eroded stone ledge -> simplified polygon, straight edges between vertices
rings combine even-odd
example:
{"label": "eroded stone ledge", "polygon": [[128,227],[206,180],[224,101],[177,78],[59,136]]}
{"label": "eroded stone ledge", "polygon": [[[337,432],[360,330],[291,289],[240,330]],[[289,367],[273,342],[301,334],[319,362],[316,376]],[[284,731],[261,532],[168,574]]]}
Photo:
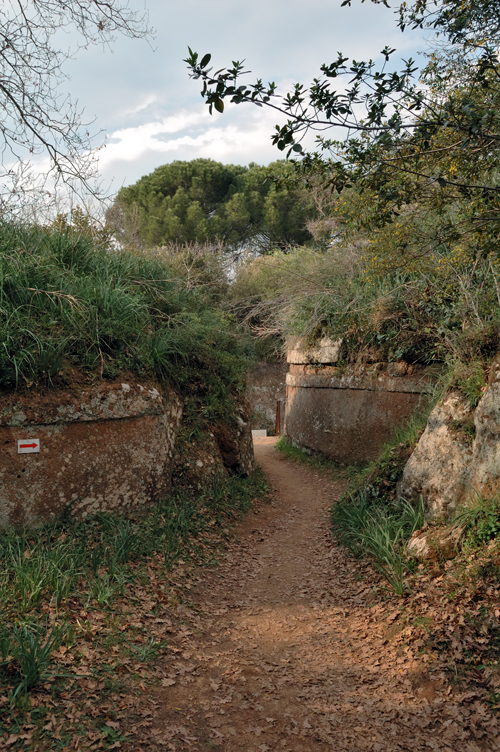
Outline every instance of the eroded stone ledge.
{"label": "eroded stone ledge", "polygon": [[288,373],[286,377],[286,385],[295,388],[341,389],[419,394],[431,392],[440,369],[432,367],[416,366],[403,363],[380,363],[343,367],[333,366],[323,366],[290,364]]}

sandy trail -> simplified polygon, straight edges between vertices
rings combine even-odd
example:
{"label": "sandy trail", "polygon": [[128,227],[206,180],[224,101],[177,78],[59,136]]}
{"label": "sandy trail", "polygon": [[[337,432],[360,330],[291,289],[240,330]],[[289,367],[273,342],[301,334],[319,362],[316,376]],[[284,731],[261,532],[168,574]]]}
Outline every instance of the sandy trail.
{"label": "sandy trail", "polygon": [[331,480],[321,472],[299,466],[281,457],[274,448],[274,438],[256,440],[256,456],[274,490],[274,503],[250,514],[238,530],[238,537],[217,569],[199,572],[201,578],[172,667],[171,677],[159,699],[149,750],[194,749],[255,752],[280,750],[292,752],[360,750],[391,752],[395,750],[450,750],[464,752],[500,749],[496,741],[476,738],[470,722],[466,725],[446,679],[429,679],[427,656],[416,656],[397,641],[399,608],[397,599],[383,600],[373,591],[378,578],[365,578],[363,567],[352,562],[331,540],[328,525],[328,506],[343,490],[344,481]]}

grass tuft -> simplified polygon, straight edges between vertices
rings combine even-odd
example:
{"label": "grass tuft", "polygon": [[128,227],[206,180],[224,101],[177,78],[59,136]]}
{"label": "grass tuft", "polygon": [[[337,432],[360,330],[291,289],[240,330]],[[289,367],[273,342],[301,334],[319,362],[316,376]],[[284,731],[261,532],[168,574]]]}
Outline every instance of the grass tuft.
{"label": "grass tuft", "polygon": [[96,378],[113,378],[123,371],[152,376],[174,387],[186,397],[199,396],[205,400],[204,419],[209,422],[230,416],[234,409],[234,395],[243,390],[245,373],[253,351],[251,341],[214,303],[209,288],[191,287],[175,273],[167,257],[117,250],[74,228],[26,226],[0,222],[0,389],[29,388],[34,385],[63,386],[74,368]]}
{"label": "grass tuft", "polygon": [[402,597],[408,588],[403,577],[410,564],[405,553],[405,542],[415,530],[419,529],[424,523],[424,509],[422,499],[418,505],[413,505],[402,499],[395,501],[386,500],[382,504],[380,497],[373,497],[368,489],[363,489],[354,496],[348,494],[337,504],[332,507],[331,516],[333,533],[340,543],[358,557],[369,555],[376,568],[387,580],[398,596]]}
{"label": "grass tuft", "polygon": [[460,538],[465,546],[469,548],[476,548],[496,538],[500,535],[500,498],[496,496],[490,498],[486,498],[476,491],[475,497],[472,498],[467,505],[458,512],[454,520],[454,525],[460,532]]}

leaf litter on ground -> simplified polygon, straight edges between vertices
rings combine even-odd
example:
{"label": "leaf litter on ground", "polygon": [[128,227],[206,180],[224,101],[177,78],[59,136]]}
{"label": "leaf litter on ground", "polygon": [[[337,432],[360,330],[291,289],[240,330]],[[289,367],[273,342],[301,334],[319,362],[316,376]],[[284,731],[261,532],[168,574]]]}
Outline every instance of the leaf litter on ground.
{"label": "leaf litter on ground", "polygon": [[[140,577],[103,607],[75,596],[56,608],[43,605],[50,623],[68,623],[73,631],[72,639],[52,652],[53,673],[74,673],[76,678],[49,678],[30,692],[30,707],[12,707],[7,697],[0,699],[6,718],[0,749],[64,750],[121,749],[127,752],[216,748],[227,751],[298,750],[461,750],[472,752],[498,749],[498,592],[476,578],[473,588],[466,568],[481,566],[479,562],[455,562],[453,567],[421,568],[408,577],[411,593],[398,599],[368,563],[352,558],[332,541],[327,512],[331,499],[342,494],[344,481],[330,472],[294,466],[264,445],[260,458],[275,492],[272,505],[257,499],[247,519],[236,527],[236,537],[224,537],[225,553],[217,568],[205,568],[187,552],[167,571],[161,555],[149,557]],[[191,545],[206,546],[206,560],[220,547],[222,536],[211,535]]]}

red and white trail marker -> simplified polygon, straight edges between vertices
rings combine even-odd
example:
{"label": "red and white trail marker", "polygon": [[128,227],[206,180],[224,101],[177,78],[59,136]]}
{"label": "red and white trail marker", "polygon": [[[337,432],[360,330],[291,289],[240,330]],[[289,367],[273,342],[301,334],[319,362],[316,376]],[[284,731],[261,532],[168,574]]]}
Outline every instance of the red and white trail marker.
{"label": "red and white trail marker", "polygon": [[26,439],[24,440],[18,440],[18,454],[31,453],[40,453],[40,439]]}

